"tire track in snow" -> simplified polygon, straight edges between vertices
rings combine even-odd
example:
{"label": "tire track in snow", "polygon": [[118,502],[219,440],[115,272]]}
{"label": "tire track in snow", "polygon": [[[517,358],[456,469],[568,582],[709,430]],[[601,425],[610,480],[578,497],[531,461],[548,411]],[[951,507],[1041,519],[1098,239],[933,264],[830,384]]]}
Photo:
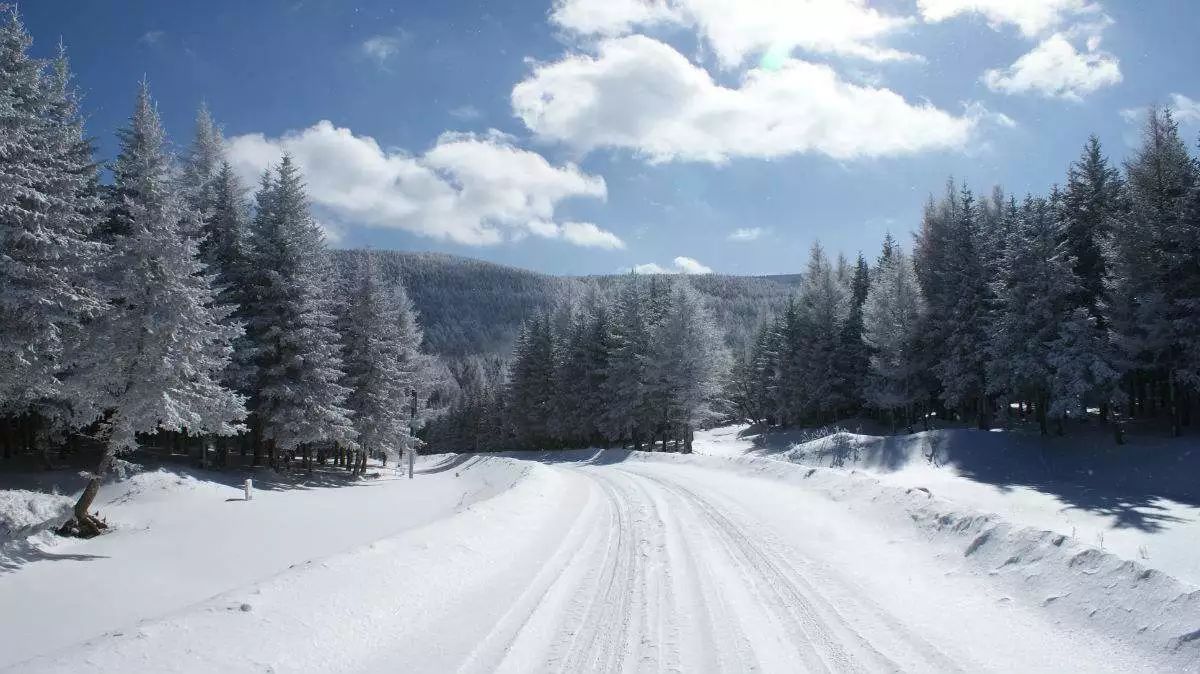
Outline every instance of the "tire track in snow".
{"label": "tire track in snow", "polygon": [[[956,663],[842,582],[828,595],[823,589],[829,578],[805,579],[811,566],[752,519],[672,479],[620,467],[583,465],[558,468],[587,486],[592,494],[566,536],[549,548],[546,565],[536,572],[516,603],[483,640],[459,671],[634,672],[752,671],[961,671]],[[838,606],[849,605],[849,618]]]}

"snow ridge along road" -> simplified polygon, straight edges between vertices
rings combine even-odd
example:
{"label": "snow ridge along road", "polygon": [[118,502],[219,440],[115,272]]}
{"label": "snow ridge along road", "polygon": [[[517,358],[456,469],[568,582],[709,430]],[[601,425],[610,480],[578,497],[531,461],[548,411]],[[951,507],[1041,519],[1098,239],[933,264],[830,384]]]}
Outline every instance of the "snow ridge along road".
{"label": "snow ridge along road", "polygon": [[1158,654],[1055,616],[1043,607],[962,563],[962,550],[945,550],[918,528],[876,518],[852,499],[842,500],[783,481],[720,468],[721,461],[699,457],[658,457],[613,453],[542,455],[513,487],[439,522],[303,567],[139,627],[26,663],[12,671],[219,671],[646,672],[763,671],[767,672],[1196,671],[1188,653]]}

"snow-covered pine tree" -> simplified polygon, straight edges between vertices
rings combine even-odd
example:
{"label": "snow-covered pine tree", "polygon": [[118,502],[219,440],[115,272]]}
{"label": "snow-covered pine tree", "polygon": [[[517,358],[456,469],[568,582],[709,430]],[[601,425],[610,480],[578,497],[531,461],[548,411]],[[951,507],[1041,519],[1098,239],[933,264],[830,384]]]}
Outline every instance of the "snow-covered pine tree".
{"label": "snow-covered pine tree", "polygon": [[[1073,271],[1073,261],[1066,245],[1056,207],[1059,198],[1057,192],[1051,200],[1027,196],[1021,209],[1019,223],[1006,250],[995,285],[998,300],[989,343],[988,387],[1004,403],[1029,402],[1033,404],[1043,434],[1047,432],[1047,421],[1052,418],[1060,422],[1065,414],[1081,412],[1080,381],[1089,378],[1078,351],[1085,343],[1080,341],[1079,325],[1072,323],[1066,330],[1066,339],[1060,339],[1060,328],[1075,318],[1073,298],[1078,296],[1080,284]],[[1064,377],[1058,379],[1060,366]],[[1067,367],[1078,371],[1068,373]]]}
{"label": "snow-covered pine tree", "polygon": [[840,370],[838,360],[840,340],[848,312],[848,296],[846,287],[837,280],[834,270],[819,243],[813,243],[798,302],[801,331],[801,351],[803,378],[802,406],[805,417],[814,418],[819,423],[831,420],[839,410],[843,409],[848,401],[842,397],[847,388],[847,373]]}
{"label": "snow-covered pine tree", "polygon": [[946,313],[934,315],[934,321],[945,321],[944,350],[940,351],[934,369],[940,381],[942,401],[950,408],[957,408],[966,416],[974,416],[982,428],[988,424],[989,404],[985,391],[990,293],[988,268],[985,243],[979,229],[979,216],[974,197],[970,190],[963,186],[949,222],[942,280],[949,285],[936,295],[940,303],[937,308]]}
{"label": "snow-covered pine tree", "polygon": [[394,295],[380,281],[371,251],[359,255],[352,286],[340,320],[343,345],[344,384],[349,390],[345,405],[350,410],[360,446],[368,455],[382,458],[395,457],[414,446],[411,430],[411,394],[419,388],[416,379],[421,372],[417,369],[411,343],[404,342],[412,339],[411,315],[401,316],[412,308],[399,306]]}
{"label": "snow-covered pine tree", "polygon": [[838,368],[842,375],[843,385],[836,397],[843,401],[847,411],[853,411],[861,408],[869,361],[869,351],[865,346],[863,340],[863,307],[870,284],[870,268],[860,251],[850,276],[847,288],[847,308],[846,317],[842,327],[837,356]]}
{"label": "snow-covered pine tree", "polygon": [[82,322],[102,308],[93,277],[104,247],[89,240],[99,203],[95,191],[95,174],[90,143],[86,140],[65,52],[62,48],[48,73],[43,63],[28,56],[31,40],[14,8],[6,8],[0,32],[0,284],[0,417],[32,411],[61,418],[67,410],[81,407],[80,392],[64,387],[61,378],[68,360],[83,357],[83,353],[72,353]]}
{"label": "snow-covered pine tree", "polygon": [[555,410],[555,396],[554,338],[549,315],[542,314],[528,321],[523,325],[514,350],[509,387],[511,421],[516,439],[520,445],[532,448],[546,445],[551,436],[550,420]]}
{"label": "snow-covered pine tree", "polygon": [[597,439],[601,411],[598,393],[602,385],[607,356],[608,327],[606,301],[593,286],[582,301],[573,304],[569,323],[565,331],[555,342],[559,349],[556,374],[555,415],[556,437],[570,446],[592,443]]}
{"label": "snow-covered pine tree", "polygon": [[1118,170],[1110,165],[1103,153],[1098,137],[1091,135],[1079,159],[1070,166],[1062,199],[1061,217],[1063,221],[1062,237],[1069,255],[1074,261],[1073,270],[1080,283],[1075,305],[1086,309],[1102,330],[1105,318],[1103,309],[1105,294],[1104,280],[1107,273],[1103,248],[1115,222],[1121,215],[1123,208],[1123,186]]}
{"label": "snow-covered pine tree", "polygon": [[776,354],[776,377],[775,404],[780,423],[785,426],[799,423],[805,419],[807,394],[805,347],[805,335],[798,298],[789,298],[776,328],[778,347]]}
{"label": "snow-covered pine tree", "polygon": [[650,347],[650,328],[647,324],[645,295],[640,277],[632,276],[624,283],[617,300],[602,393],[604,402],[602,424],[604,434],[609,440],[621,442],[631,441],[635,449],[641,449],[647,433],[648,399],[646,388],[646,361]]}
{"label": "snow-covered pine tree", "polygon": [[420,448],[420,441],[415,434],[424,424],[427,414],[424,406],[435,387],[435,367],[443,367],[436,357],[423,352],[424,334],[417,311],[403,283],[398,279],[388,288],[387,299],[395,314],[397,327],[396,337],[399,349],[399,368],[408,385],[404,393],[406,418],[409,428],[409,436],[403,440],[408,443],[401,450]]}
{"label": "snow-covered pine tree", "polygon": [[895,426],[897,411],[906,425],[911,427],[916,406],[924,397],[917,374],[922,361],[915,351],[924,309],[924,302],[910,258],[895,244],[886,247],[887,253],[876,268],[863,307],[863,341],[870,350],[870,368],[864,395],[872,406],[889,413]]}
{"label": "snow-covered pine tree", "polygon": [[684,439],[684,452],[691,453],[694,430],[712,417],[721,389],[721,382],[728,373],[728,355],[716,326],[698,294],[686,281],[677,281],[670,290],[665,314],[654,330],[646,377],[648,390],[659,403],[656,417],[666,435]]}
{"label": "snow-covered pine tree", "polygon": [[[181,188],[190,206],[200,214],[203,225],[198,235],[211,234],[209,225],[215,206],[219,177],[222,165],[226,161],[223,137],[206,104],[202,103],[196,118],[193,139],[183,160],[179,178]],[[206,246],[200,247],[205,256],[205,261],[211,263],[208,258]]]}
{"label": "snow-covered pine tree", "polygon": [[259,442],[255,442],[255,461],[260,463],[264,447],[275,463],[280,451],[289,453],[298,448],[310,449],[315,443],[333,443],[356,450],[354,428],[344,403],[349,392],[340,382],[343,375],[334,317],[330,309],[330,288],[326,287],[328,262],[323,234],[311,217],[300,173],[290,156],[284,155],[272,179],[266,178],[257,198],[257,212],[246,237],[246,282],[249,294],[243,307],[248,337],[252,346],[253,381],[251,407]]}
{"label": "snow-covered pine tree", "polygon": [[94,393],[89,416],[100,419],[105,448],[99,465],[75,507],[75,522],[81,535],[98,534],[101,524],[87,512],[104,475],[113,467],[118,453],[136,448],[138,435],[162,430],[198,434],[228,435],[240,430],[239,422],[245,415],[244,400],[218,381],[232,353],[231,342],[240,329],[223,322],[228,310],[216,304],[212,280],[198,259],[197,242],[185,233],[198,223],[198,216],[175,191],[170,157],[165,146],[165,136],[145,82],[141,83],[130,125],[120,132],[121,150],[114,173],[120,204],[111,204],[119,224],[105,270],[105,287],[111,295],[107,310],[87,328],[93,360],[80,368],[79,377]]}
{"label": "snow-covered pine tree", "polygon": [[[1149,110],[1142,145],[1126,163],[1126,193],[1130,210],[1116,221],[1106,261],[1110,270],[1110,326],[1126,367],[1132,370],[1130,384],[1135,411],[1146,415],[1156,408],[1165,410],[1176,434],[1181,430],[1183,405],[1181,385],[1186,378],[1186,328],[1187,300],[1176,294],[1190,286],[1185,280],[1195,273],[1195,259],[1186,257],[1189,228],[1184,217],[1186,199],[1196,180],[1196,168],[1178,132],[1178,127],[1169,110]],[[1166,391],[1165,400],[1154,393],[1155,388]]]}

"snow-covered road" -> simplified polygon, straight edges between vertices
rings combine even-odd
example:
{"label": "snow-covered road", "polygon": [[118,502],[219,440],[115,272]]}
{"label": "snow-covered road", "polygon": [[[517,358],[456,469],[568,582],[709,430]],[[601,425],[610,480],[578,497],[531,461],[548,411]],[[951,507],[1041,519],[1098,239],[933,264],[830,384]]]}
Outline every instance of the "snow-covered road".
{"label": "snow-covered road", "polygon": [[797,486],[806,469],[778,462],[747,466],[722,459],[609,452],[497,459],[482,467],[516,460],[526,474],[510,488],[427,525],[321,560],[314,561],[155,619],[18,665],[21,672],[374,671],[452,672],[678,672],[745,671],[785,672],[912,671],[1128,672],[1196,670],[1190,642],[1171,652],[1149,649],[1130,628],[1128,640],[1103,621],[1097,627],[1054,608],[1083,597],[1078,587],[1047,594],[1040,588],[1056,572],[1017,555],[1003,564],[1006,573],[984,571],[971,553],[985,543],[949,544],[910,521],[910,514],[853,484],[840,491]]}
{"label": "snow-covered road", "polygon": [[799,493],[794,488],[701,466],[628,461],[606,465],[557,465],[591,495],[567,535],[552,549],[511,610],[496,622],[463,669],[467,671],[685,671],[847,672],[852,671],[1133,671],[1153,669],[1135,657],[1113,652],[1112,644],[1090,634],[1060,628],[969,575],[958,577],[919,543],[847,518],[839,505]]}

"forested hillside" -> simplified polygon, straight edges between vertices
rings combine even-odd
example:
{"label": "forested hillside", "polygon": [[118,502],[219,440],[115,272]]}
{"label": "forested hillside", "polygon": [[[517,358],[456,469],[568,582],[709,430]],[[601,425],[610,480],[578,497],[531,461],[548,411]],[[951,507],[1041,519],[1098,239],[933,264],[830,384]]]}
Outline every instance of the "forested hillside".
{"label": "forested hillside", "polygon": [[[629,275],[577,277],[557,277],[475,259],[437,253],[376,251],[375,256],[381,278],[390,283],[398,280],[406,288],[422,320],[428,351],[453,359],[473,355],[509,355],[524,319],[553,306],[557,299],[581,295],[592,285],[611,296]],[[799,286],[800,275],[744,277],[711,274],[688,277],[691,284],[700,294],[707,308],[726,333],[727,343],[737,351],[748,342],[748,333],[766,317],[778,311]],[[334,260],[343,274],[349,274],[356,251],[334,250]]]}

